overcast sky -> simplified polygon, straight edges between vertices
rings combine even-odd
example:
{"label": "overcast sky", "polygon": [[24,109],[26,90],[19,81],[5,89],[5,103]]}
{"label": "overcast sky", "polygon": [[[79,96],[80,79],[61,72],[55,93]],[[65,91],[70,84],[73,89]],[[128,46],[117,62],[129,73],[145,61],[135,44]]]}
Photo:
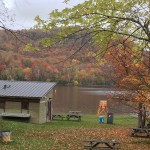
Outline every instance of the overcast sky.
{"label": "overcast sky", "polygon": [[[11,26],[9,25],[11,24],[7,23],[8,26],[14,29],[20,29],[33,27],[34,23],[35,25],[34,18],[38,15],[43,19],[49,18],[48,17],[48,15],[52,10],[57,9],[61,10],[65,8],[66,7],[72,7],[77,4],[80,3],[84,2],[86,0],[69,0],[71,1],[67,4],[63,3],[64,0],[2,0],[7,8],[9,13],[9,15],[13,16],[14,20],[14,21]],[[0,6],[1,8],[1,4]]]}

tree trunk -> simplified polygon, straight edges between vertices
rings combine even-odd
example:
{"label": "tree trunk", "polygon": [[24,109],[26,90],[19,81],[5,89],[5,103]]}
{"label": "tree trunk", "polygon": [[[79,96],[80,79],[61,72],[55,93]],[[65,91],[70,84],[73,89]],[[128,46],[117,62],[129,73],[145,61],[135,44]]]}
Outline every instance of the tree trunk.
{"label": "tree trunk", "polygon": [[142,123],[142,127],[145,127],[146,119],[146,109],[144,105],[143,110],[143,114]]}
{"label": "tree trunk", "polygon": [[139,103],[138,106],[138,128],[141,128],[142,126],[142,103]]}
{"label": "tree trunk", "polygon": [[145,106],[144,108],[142,103],[139,103],[138,106],[138,128],[144,128],[145,127],[146,117],[146,113]]}

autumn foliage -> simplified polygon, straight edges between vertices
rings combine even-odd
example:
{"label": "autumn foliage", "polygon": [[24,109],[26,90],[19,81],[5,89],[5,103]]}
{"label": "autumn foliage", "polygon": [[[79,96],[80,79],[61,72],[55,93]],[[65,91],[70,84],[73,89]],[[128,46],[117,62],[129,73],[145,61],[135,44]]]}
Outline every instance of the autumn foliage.
{"label": "autumn foliage", "polygon": [[118,142],[120,142],[120,146],[121,150],[134,150],[132,149],[139,150],[149,150],[149,145],[150,143],[149,138],[140,138],[142,137],[136,138],[131,136],[131,130],[130,128],[134,126],[136,123],[136,118],[130,117],[120,116],[122,117],[115,116],[114,120],[114,124],[110,125],[105,123],[101,124],[98,123],[97,118],[95,115],[90,115],[88,116],[84,115],[81,122],[76,121],[72,121],[60,120],[54,121],[41,125],[30,124],[24,123],[14,122],[12,121],[8,123],[3,121],[3,126],[4,124],[6,129],[7,128],[11,129],[12,133],[12,137],[10,138],[14,141],[5,144],[1,143],[0,144],[1,149],[13,150],[18,149],[27,150],[25,149],[46,150],[83,150],[84,146],[84,140],[91,140],[89,139],[109,141],[114,140]]}
{"label": "autumn foliage", "polygon": [[[150,103],[150,93],[149,95],[150,87],[150,52],[146,50],[138,50],[138,49],[133,42],[125,39],[121,39],[114,42],[111,42],[108,49],[105,54],[105,61],[101,66],[101,70],[103,70],[103,75],[108,78],[111,82],[113,82],[117,90],[122,90],[127,91],[117,96],[120,100],[125,101],[131,106],[136,109],[134,110],[142,115],[141,116],[145,115],[144,120],[146,116],[145,111],[149,111]],[[145,120],[144,123],[143,125],[138,125],[141,126],[145,126]]]}
{"label": "autumn foliage", "polygon": [[[40,30],[26,31],[22,30],[24,31],[20,31],[19,38],[27,43],[30,42],[39,49],[38,51],[31,48],[30,50],[30,44],[26,47],[21,41],[15,39],[11,34],[1,31],[0,38],[0,79],[28,80],[49,81],[55,81],[61,84],[87,85],[88,84],[92,85],[95,84],[105,84],[105,79],[99,77],[99,67],[95,65],[96,60],[92,55],[90,51],[95,51],[92,46],[86,45],[82,50],[82,52],[72,55],[75,51],[79,49],[82,44],[82,41],[74,44],[72,39],[71,39],[65,43],[61,43],[57,44],[52,47],[45,47],[41,46],[41,38],[49,36],[52,36],[53,33],[44,33]],[[28,50],[24,47],[28,48]]]}

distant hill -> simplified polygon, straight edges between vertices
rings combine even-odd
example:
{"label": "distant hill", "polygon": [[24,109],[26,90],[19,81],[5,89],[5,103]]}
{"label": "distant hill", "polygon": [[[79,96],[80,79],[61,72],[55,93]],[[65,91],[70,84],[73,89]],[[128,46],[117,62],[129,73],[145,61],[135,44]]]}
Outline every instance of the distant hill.
{"label": "distant hill", "polygon": [[[93,51],[94,53],[97,49],[90,44],[86,43],[86,45],[80,50],[81,46],[87,40],[84,37],[77,42],[75,44],[72,36],[70,40],[64,43],[59,43],[50,47],[43,47],[41,44],[41,39],[44,38],[52,37],[56,31],[50,32],[51,33],[43,32],[40,30],[27,30],[15,31],[17,34],[17,39],[10,33],[0,30],[0,79],[28,80],[54,81],[55,81],[61,84],[88,85],[87,84],[91,85],[100,84],[108,84],[106,80],[101,75],[101,71],[98,65],[96,65],[96,60],[93,56]],[[25,43],[32,43],[39,50],[33,50],[25,51]]]}

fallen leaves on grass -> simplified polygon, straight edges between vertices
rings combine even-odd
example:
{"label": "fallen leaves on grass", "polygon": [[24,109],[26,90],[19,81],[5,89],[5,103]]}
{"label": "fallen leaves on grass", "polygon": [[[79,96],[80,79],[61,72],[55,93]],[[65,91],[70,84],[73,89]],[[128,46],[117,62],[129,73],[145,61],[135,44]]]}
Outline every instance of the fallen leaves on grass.
{"label": "fallen leaves on grass", "polygon": [[[132,149],[141,150],[149,150],[150,148],[150,144],[146,144],[149,142],[141,143],[136,142],[137,140],[137,138],[133,137],[130,136],[130,130],[126,128],[100,128],[102,127],[96,128],[91,128],[79,127],[75,127],[73,128],[64,128],[60,130],[39,131],[35,131],[27,132],[25,135],[26,138],[30,138],[30,139],[34,138],[38,139],[39,142],[45,140],[50,142],[48,145],[48,143],[43,147],[48,150],[83,150],[83,141],[86,140],[90,139],[103,140],[115,140],[120,142],[121,144],[121,149],[124,150],[134,150]],[[148,141],[150,139],[145,139],[145,141]]]}

